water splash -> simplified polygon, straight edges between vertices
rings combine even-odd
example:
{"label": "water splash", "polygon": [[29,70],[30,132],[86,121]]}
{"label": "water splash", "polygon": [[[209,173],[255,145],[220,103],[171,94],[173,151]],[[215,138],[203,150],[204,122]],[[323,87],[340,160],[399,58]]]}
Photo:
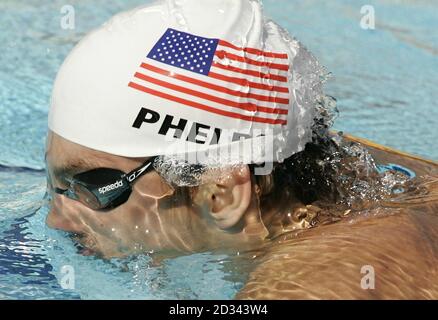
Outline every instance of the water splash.
{"label": "water splash", "polygon": [[366,148],[359,143],[348,141],[344,139],[342,133],[337,133],[331,141],[335,141],[338,149],[334,154],[333,158],[329,160],[327,165],[332,167],[334,174],[334,182],[336,189],[340,196],[338,204],[342,204],[354,209],[360,209],[387,198],[405,191],[411,182],[411,177],[399,171],[393,170],[387,170],[379,172],[378,167],[374,159]]}

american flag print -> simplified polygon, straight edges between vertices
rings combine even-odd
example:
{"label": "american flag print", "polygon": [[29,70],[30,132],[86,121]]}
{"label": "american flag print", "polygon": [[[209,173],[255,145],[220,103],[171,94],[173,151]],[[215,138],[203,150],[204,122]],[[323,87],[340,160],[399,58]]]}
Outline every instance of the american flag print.
{"label": "american flag print", "polygon": [[146,56],[128,86],[139,91],[182,105],[199,109],[226,117],[247,121],[278,125],[287,125],[287,120],[289,101],[288,72],[289,68],[288,55],[284,53],[268,52],[253,48],[243,47],[238,47],[224,40],[202,37],[173,29],[169,27]]}

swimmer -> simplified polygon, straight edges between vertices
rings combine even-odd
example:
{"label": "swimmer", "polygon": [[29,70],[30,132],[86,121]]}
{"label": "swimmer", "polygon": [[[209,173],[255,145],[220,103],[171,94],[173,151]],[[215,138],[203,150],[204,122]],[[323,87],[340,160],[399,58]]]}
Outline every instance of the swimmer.
{"label": "swimmer", "polygon": [[[190,0],[180,4],[167,1],[120,14],[87,36],[73,49],[58,73],[52,94],[46,150],[50,211],[47,217],[47,226],[69,232],[83,247],[82,253],[107,258],[146,253],[174,255],[214,250],[228,250],[232,252],[257,252],[257,266],[237,298],[247,299],[390,298],[438,298],[437,270],[438,254],[438,218],[428,212],[437,213],[436,165],[413,160],[375,147],[371,152],[376,159],[399,161],[401,165],[436,178],[425,184],[421,204],[411,199],[407,208],[396,207],[392,201],[383,206],[368,207],[353,216],[347,207],[334,211],[323,203],[340,203],[354,185],[341,185],[337,177],[343,173],[323,164],[337,154],[346,168],[356,161],[329,132],[326,123],[318,120],[318,100],[323,95],[316,75],[320,69],[312,56],[276,24],[265,19],[259,3],[255,1],[204,1]],[[365,288],[361,283],[363,266],[371,266],[375,276],[375,288]],[[366,177],[378,180],[378,172],[367,172]],[[263,171],[263,164],[270,161],[273,169]],[[214,158],[228,152],[228,158]],[[360,179],[362,171],[354,177]]]}

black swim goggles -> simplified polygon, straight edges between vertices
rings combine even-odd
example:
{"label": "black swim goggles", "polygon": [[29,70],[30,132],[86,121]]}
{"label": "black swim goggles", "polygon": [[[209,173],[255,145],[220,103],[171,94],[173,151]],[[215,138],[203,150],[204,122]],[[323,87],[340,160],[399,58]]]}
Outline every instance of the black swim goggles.
{"label": "black swim goggles", "polygon": [[106,210],[114,208],[126,202],[131,194],[133,183],[139,178],[148,172],[153,169],[153,162],[156,157],[151,157],[139,167],[127,173],[117,169],[105,168],[97,168],[74,175],[72,179],[68,181],[70,185],[68,189],[64,189],[53,187],[54,192],[66,196],[71,199],[79,201],[88,207],[94,210]]}

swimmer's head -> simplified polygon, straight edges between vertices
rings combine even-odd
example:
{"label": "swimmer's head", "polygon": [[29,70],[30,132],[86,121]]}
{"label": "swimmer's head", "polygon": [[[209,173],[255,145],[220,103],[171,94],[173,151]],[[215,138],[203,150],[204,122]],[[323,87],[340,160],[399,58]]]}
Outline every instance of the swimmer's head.
{"label": "swimmer's head", "polygon": [[[265,171],[266,176],[255,176],[254,166],[263,163],[280,163],[301,151],[311,139],[317,99],[321,96],[320,69],[315,59],[275,23],[264,17],[260,3],[254,0],[172,1],[168,0],[117,15],[101,27],[87,35],[71,52],[60,69],[54,86],[49,117],[49,133],[47,143],[47,164],[52,190],[65,190],[53,194],[52,207],[47,221],[50,226],[83,235],[87,245],[107,255],[115,255],[119,252],[171,249],[191,251],[227,243],[248,243],[264,239],[268,233],[260,213],[264,204],[272,208],[272,201],[259,202],[273,190],[273,174]],[[102,191],[101,195],[77,196],[84,185],[73,183],[77,173],[92,181],[88,171],[106,168],[117,170],[121,175],[141,169],[150,158],[154,164],[133,181],[132,187],[122,200],[107,200],[106,196],[118,195],[117,188],[126,186],[126,181],[99,178],[103,185],[90,181],[82,194]],[[87,205],[90,198],[99,205]]]}
{"label": "swimmer's head", "polygon": [[107,256],[117,256],[136,253],[166,250],[188,252],[216,248],[237,248],[262,242],[268,233],[261,219],[258,200],[259,196],[248,165],[237,166],[214,181],[195,187],[179,187],[171,185],[156,170],[150,170],[134,183],[128,200],[117,206],[106,210],[96,210],[76,199],[53,192],[54,188],[65,190],[70,188],[73,177],[80,173],[101,168],[113,168],[127,173],[143,164],[149,158],[130,158],[109,154],[82,146],[65,139],[53,132],[49,132],[47,143],[47,169],[50,177],[51,207],[47,220],[49,226],[78,235],[78,240],[90,251]]}

